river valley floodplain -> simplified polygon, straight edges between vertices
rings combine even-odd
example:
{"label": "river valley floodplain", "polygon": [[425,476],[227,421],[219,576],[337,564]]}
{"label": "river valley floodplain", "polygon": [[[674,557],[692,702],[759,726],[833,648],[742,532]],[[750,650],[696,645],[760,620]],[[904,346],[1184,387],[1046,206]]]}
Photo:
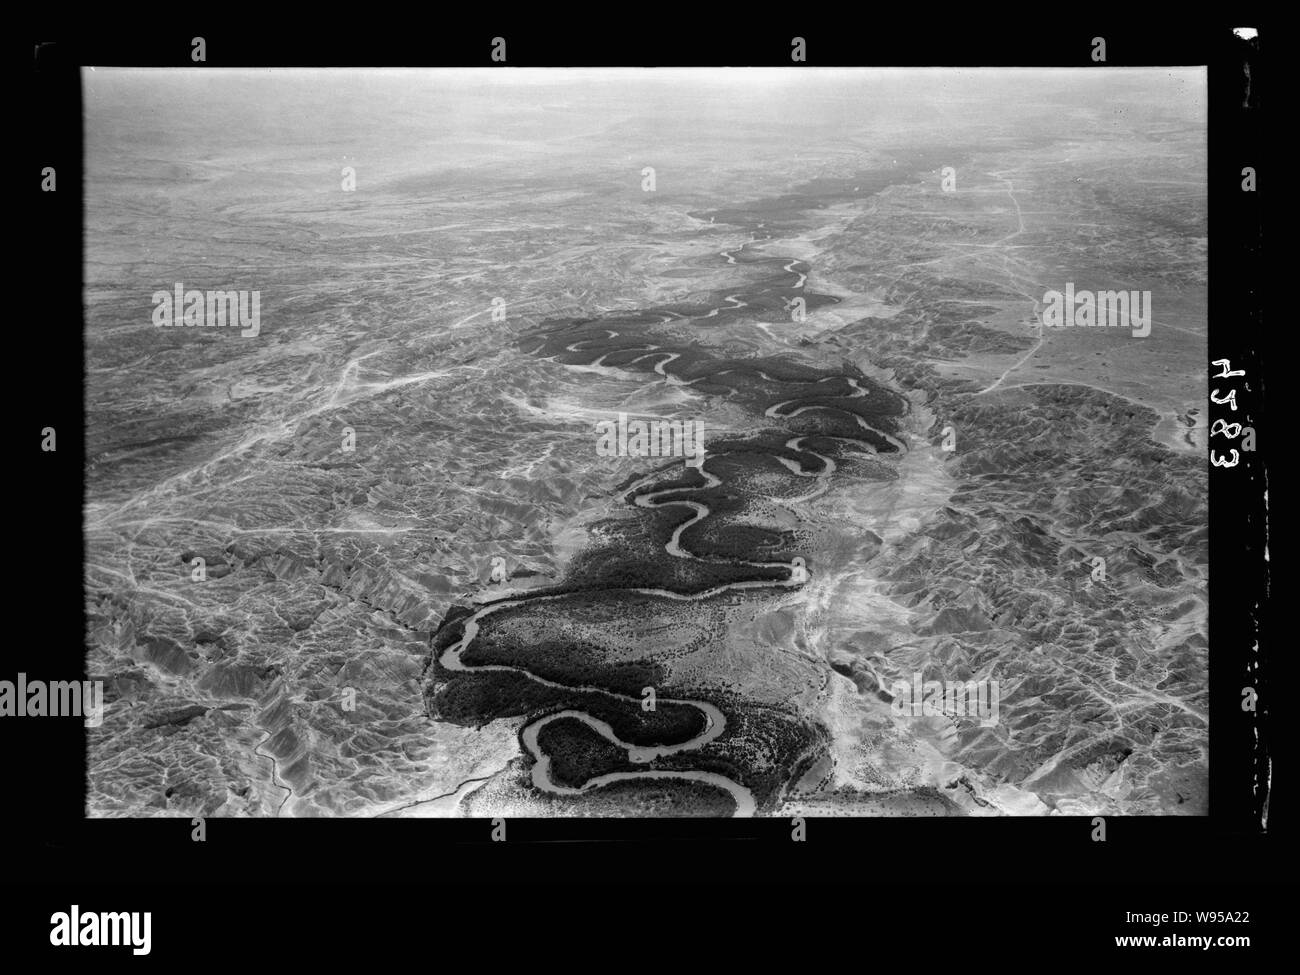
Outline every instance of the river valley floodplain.
{"label": "river valley floodplain", "polygon": [[[105,688],[101,725],[88,729],[88,815],[100,817],[1204,815],[1208,805],[1205,70],[705,69],[141,71],[103,68],[83,74],[86,159],[86,673]],[[1052,327],[1049,294],[1127,295],[1136,328]],[[208,295],[258,296],[239,327],[205,328]],[[897,687],[974,687],[963,707],[905,706]]]}

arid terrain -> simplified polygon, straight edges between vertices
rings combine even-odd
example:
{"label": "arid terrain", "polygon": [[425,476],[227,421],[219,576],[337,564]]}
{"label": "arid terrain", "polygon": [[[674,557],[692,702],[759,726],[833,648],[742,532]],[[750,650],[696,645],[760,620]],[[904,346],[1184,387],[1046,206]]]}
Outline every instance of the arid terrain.
{"label": "arid terrain", "polygon": [[[89,816],[573,816],[1205,814],[1208,805],[1205,70],[819,70],[166,72],[101,69],[86,72],[86,592],[89,672],[106,683],[104,724],[89,731]],[[181,290],[260,292],[260,330],[157,326],[151,294]],[[1150,331],[1045,324],[1044,295],[1070,289],[1149,293]],[[599,425],[619,419],[701,424],[705,453],[598,451]],[[994,712],[901,713],[898,688],[935,680],[992,688]]]}

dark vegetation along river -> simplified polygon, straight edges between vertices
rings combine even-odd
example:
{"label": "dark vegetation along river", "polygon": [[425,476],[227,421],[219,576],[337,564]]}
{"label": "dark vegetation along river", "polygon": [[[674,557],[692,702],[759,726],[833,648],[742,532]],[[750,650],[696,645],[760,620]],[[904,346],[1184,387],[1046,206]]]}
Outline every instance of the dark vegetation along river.
{"label": "dark vegetation along river", "polygon": [[[699,641],[722,639],[702,623],[703,603],[786,595],[816,570],[816,555],[800,544],[800,533],[771,516],[775,507],[798,508],[825,491],[838,470],[883,479],[894,475],[875,455],[905,451],[897,428],[910,403],[849,365],[836,369],[813,368],[775,357],[733,358],[707,347],[709,330],[738,321],[788,322],[792,300],[802,298],[808,311],[838,299],[806,290],[809,266],[797,258],[763,253],[761,241],[777,230],[792,231],[805,211],[870,192],[900,178],[895,172],[812,184],[814,191],[699,216],[747,228],[756,242],[721,252],[715,260],[746,272],[734,289],[715,291],[707,300],[544,322],[518,340],[522,352],[568,364],[648,373],[752,415],[756,433],[707,440],[707,456],[699,468],[664,461],[620,489],[630,517],[603,525],[598,544],[578,554],[556,586],[449,611],[435,635],[425,689],[429,711],[438,720],[478,725],[500,717],[524,716],[519,788],[571,802],[601,796],[615,804],[649,785],[679,794],[678,811],[711,815],[747,815],[772,811],[784,793],[824,752],[827,732],[790,707],[749,699],[728,673],[676,682],[668,665],[677,649],[628,637],[627,621],[636,620],[638,632],[674,632],[700,621]],[[655,688],[655,710],[643,710],[643,690]],[[682,341],[683,326],[700,330],[700,341]],[[676,339],[660,333],[670,322]]]}

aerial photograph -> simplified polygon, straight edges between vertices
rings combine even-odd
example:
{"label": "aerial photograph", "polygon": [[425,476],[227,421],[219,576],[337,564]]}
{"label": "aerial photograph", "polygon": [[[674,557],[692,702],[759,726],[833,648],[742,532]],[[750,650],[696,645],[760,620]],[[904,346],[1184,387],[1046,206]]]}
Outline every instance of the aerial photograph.
{"label": "aerial photograph", "polygon": [[791,68],[83,68],[86,674],[103,684],[103,721],[86,729],[87,818],[1204,816],[1208,813],[1207,94],[1206,68]]}

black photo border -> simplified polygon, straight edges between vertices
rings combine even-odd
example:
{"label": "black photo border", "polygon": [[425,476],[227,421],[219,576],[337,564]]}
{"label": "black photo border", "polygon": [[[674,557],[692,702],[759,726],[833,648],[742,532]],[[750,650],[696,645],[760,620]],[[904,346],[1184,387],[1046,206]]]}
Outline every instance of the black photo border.
{"label": "black photo border", "polygon": [[[922,881],[938,855],[944,880],[1035,883],[1035,872],[1081,884],[1132,880],[1248,883],[1279,867],[1267,822],[1272,759],[1268,688],[1285,686],[1271,673],[1266,459],[1270,430],[1264,407],[1269,359],[1261,310],[1262,246],[1259,192],[1242,192],[1242,169],[1253,166],[1263,182],[1260,93],[1265,79],[1258,46],[1233,34],[1230,21],[1134,26],[1128,19],[1094,23],[1081,12],[1055,24],[1039,15],[1022,29],[935,22],[877,28],[832,24],[830,14],[780,23],[678,25],[661,8],[644,19],[569,30],[558,15],[546,26],[521,27],[508,15],[471,22],[439,13],[434,23],[408,29],[389,18],[364,27],[324,14],[305,26],[179,12],[134,23],[51,22],[30,28],[29,62],[16,66],[19,125],[23,321],[12,325],[10,416],[16,426],[12,509],[22,539],[6,561],[18,620],[8,670],[60,680],[84,671],[84,433],[82,122],[80,65],[190,67],[190,38],[206,38],[207,69],[284,66],[490,66],[491,38],[507,38],[510,67],[764,65],[800,70],[790,59],[792,37],[806,38],[809,66],[825,66],[1209,66],[1209,360],[1227,359],[1247,376],[1235,381],[1239,414],[1210,413],[1254,425],[1260,446],[1234,469],[1210,469],[1210,814],[1203,817],[1107,817],[1105,842],[1095,842],[1091,818],[808,819],[806,843],[793,843],[788,819],[719,820],[511,819],[507,843],[492,843],[488,820],[206,820],[206,841],[193,843],[189,819],[85,819],[85,735],[77,719],[0,726],[14,798],[7,813],[11,843],[33,882],[64,886],[99,882],[157,884],[179,877],[206,884],[247,882],[242,865],[281,865],[300,880],[483,883],[674,879],[676,865],[709,862],[717,879],[751,883],[861,874]],[[58,430],[58,451],[41,452],[37,433],[48,425]],[[58,169],[58,192],[40,192],[40,173],[48,165]],[[1107,38],[1107,64],[1093,65],[1089,58],[1095,36]],[[1254,712],[1241,706],[1246,686],[1260,697]],[[1224,385],[1207,361],[1206,392]]]}

